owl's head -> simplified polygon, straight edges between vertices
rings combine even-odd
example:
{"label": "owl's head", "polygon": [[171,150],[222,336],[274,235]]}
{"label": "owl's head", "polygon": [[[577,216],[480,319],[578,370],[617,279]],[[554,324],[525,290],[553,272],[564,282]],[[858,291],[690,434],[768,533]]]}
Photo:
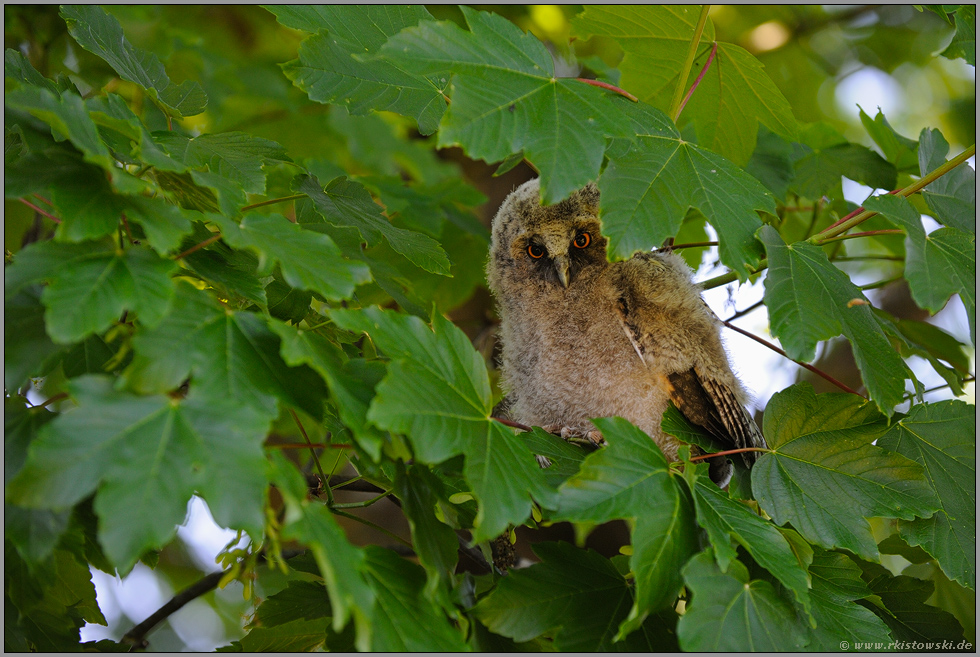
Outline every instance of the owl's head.
{"label": "owl's head", "polygon": [[606,251],[607,240],[600,234],[599,207],[599,189],[591,183],[561,202],[547,206],[540,205],[539,179],[534,179],[522,185],[509,195],[500,208],[493,221],[491,250],[488,266],[488,279],[492,289],[500,289],[499,282],[505,274],[513,279],[528,282],[534,281],[569,288],[596,268],[607,266]]}

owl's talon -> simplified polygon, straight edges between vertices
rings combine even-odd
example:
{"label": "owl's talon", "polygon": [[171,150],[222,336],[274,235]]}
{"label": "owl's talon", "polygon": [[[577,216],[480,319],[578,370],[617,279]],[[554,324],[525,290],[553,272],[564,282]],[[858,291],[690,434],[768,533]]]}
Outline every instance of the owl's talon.
{"label": "owl's talon", "polygon": [[535,458],[540,468],[544,469],[549,468],[552,464],[552,462],[547,456],[535,454]]}

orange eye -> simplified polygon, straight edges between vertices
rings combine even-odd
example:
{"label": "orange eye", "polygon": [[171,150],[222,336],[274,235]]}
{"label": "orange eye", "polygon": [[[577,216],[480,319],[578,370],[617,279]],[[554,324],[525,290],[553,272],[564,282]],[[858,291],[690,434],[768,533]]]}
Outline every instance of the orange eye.
{"label": "orange eye", "polygon": [[591,242],[591,235],[587,232],[583,232],[578,234],[573,241],[574,246],[578,248],[583,249],[587,247]]}
{"label": "orange eye", "polygon": [[528,246],[527,251],[530,256],[535,259],[539,259],[545,255],[545,249],[539,245],[533,243]]}

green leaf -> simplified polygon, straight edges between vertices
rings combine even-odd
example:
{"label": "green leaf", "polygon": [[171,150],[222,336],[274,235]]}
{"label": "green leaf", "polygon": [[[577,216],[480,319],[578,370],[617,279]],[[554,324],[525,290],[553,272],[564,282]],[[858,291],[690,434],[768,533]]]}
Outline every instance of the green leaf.
{"label": "green leaf", "polygon": [[866,209],[878,212],[906,230],[906,275],[913,298],[917,304],[935,313],[942,309],[952,294],[959,294],[966,308],[972,336],[975,344],[976,276],[975,235],[953,228],[941,228],[926,235],[918,213],[906,199],[893,195],[871,196],[863,203]]}
{"label": "green leaf", "polygon": [[312,620],[299,619],[269,627],[257,627],[249,631],[240,641],[241,649],[246,652],[314,652],[326,642],[330,619],[316,618]]}
{"label": "green leaf", "polygon": [[[634,94],[642,101],[667,112],[678,82],[699,17],[699,6],[685,6],[587,5],[584,12],[571,20],[573,33],[583,38],[593,35],[612,38],[623,49],[624,57],[618,68],[622,73],[620,86]],[[709,19],[704,26],[701,42],[710,43],[714,38],[713,24]]]}
{"label": "green leaf", "polygon": [[701,427],[690,422],[676,407],[673,402],[669,402],[668,408],[664,411],[661,422],[661,429],[666,433],[675,437],[685,443],[695,445],[707,454],[722,451],[724,448],[717,439],[710,435]]}
{"label": "green leaf", "polygon": [[956,10],[955,17],[956,31],[952,40],[945,50],[940,54],[949,59],[961,58],[975,67],[976,41],[975,37],[976,25],[976,5],[962,5]]}
{"label": "green leaf", "polygon": [[139,196],[132,196],[125,199],[125,211],[127,218],[140,224],[145,232],[149,245],[160,254],[164,255],[177,248],[183,238],[192,232],[191,218],[178,207],[159,198],[150,198]]}
{"label": "green leaf", "polygon": [[565,542],[549,543],[535,543],[532,548],[542,561],[527,568],[512,570],[489,595],[479,602],[474,611],[476,615],[492,632],[523,642],[557,629],[554,635],[555,648],[560,651],[603,651],[615,649],[614,638],[617,626],[625,619],[633,602],[627,582],[611,562],[592,550],[583,550]]}
{"label": "green leaf", "polygon": [[61,93],[54,81],[42,75],[35,69],[24,55],[15,49],[7,48],[4,54],[4,78],[12,78],[28,86],[42,87],[56,96]]}
{"label": "green leaf", "polygon": [[356,627],[357,650],[366,651],[371,648],[371,622],[369,615],[374,603],[375,593],[368,584],[366,558],[363,550],[352,546],[347,540],[343,531],[323,504],[309,500],[305,482],[295,466],[278,451],[272,454],[269,467],[270,478],[283,496],[287,509],[287,520],[283,530],[283,537],[297,540],[310,547],[325,582],[333,612],[333,630],[339,633],[352,618]]}
{"label": "green leaf", "polygon": [[40,242],[31,245],[19,252],[14,263],[5,269],[5,294],[15,294],[27,284],[44,281],[49,282],[40,297],[47,310],[45,316],[47,332],[55,342],[65,344],[80,340],[91,333],[104,331],[126,311],[135,311],[143,325],[152,326],[159,322],[169,307],[174,289],[170,276],[176,265],[146,248],[130,248],[124,251],[114,250],[99,242],[87,242],[73,245],[54,242]]}
{"label": "green leaf", "polygon": [[862,570],[844,554],[818,549],[814,550],[813,561],[809,568],[812,584],[810,594],[812,614],[817,626],[810,629],[810,640],[806,649],[817,651],[840,651],[842,637],[850,637],[851,642],[858,639],[865,643],[878,642],[886,646],[892,642],[888,627],[874,613],[854,602],[870,596],[871,592],[862,578]]}
{"label": "green leaf", "polygon": [[[743,166],[754,150],[760,121],[773,131],[790,139],[796,138],[797,126],[788,102],[765,73],[760,62],[740,46],[718,42],[718,49],[709,69],[683,111],[683,119],[692,121],[697,132],[699,144]],[[625,53],[619,68],[622,73],[621,86],[635,95],[642,101],[668,113],[699,17],[699,7],[695,6],[587,6],[585,13],[572,21],[576,34],[612,37]],[[710,21],[705,26],[699,51],[685,84],[685,92],[701,72],[710,53],[714,34]]]}
{"label": "green leaf", "polygon": [[827,548],[842,547],[867,558],[877,558],[878,552],[866,518],[878,517],[910,519],[931,515],[938,507],[938,501],[925,480],[921,466],[909,459],[871,444],[887,430],[886,419],[868,402],[854,395],[835,393],[815,395],[809,384],[798,384],[773,396],[766,408],[763,432],[772,451],[761,456],[752,469],[752,490],[761,506],[779,526],[788,523],[810,542]]}
{"label": "green leaf", "polygon": [[754,235],[761,224],[757,210],[775,214],[774,199],[759,182],[720,156],[684,141],[665,115],[650,106],[617,101],[634,123],[635,142],[624,155],[610,155],[610,161],[599,182],[602,198],[604,232],[610,239],[610,245],[615,257],[626,258],[639,249],[647,250],[676,234],[689,208],[694,206],[710,219],[719,236],[721,260],[744,278],[748,276],[748,267],[758,263],[762,252]]}
{"label": "green leaf", "polygon": [[563,483],[579,471],[587,454],[581,447],[575,446],[555,435],[545,431],[539,427],[533,427],[532,431],[519,434],[518,439],[523,441],[534,454],[546,457],[552,465],[542,471],[550,487],[557,489]]}
{"label": "green leaf", "polygon": [[385,378],[379,383],[367,417],[378,427],[409,436],[417,461],[432,464],[440,463],[456,455],[465,454],[464,474],[479,504],[473,541],[480,542],[495,537],[510,524],[521,524],[530,514],[532,498],[546,503],[555,493],[548,487],[532,454],[506,427],[488,418],[492,408],[490,385],[483,358],[473,347],[464,333],[440,315],[435,315],[431,329],[418,318],[372,308],[357,311],[332,310],[330,317],[344,329],[367,332],[378,347],[391,358]]}
{"label": "green leaf", "polygon": [[303,41],[299,50],[299,58],[282,65],[285,75],[314,100],[323,103],[343,104],[351,114],[362,115],[374,110],[388,110],[412,117],[417,121],[420,132],[425,135],[434,132],[447,106],[443,93],[449,75],[441,78],[416,74],[400,62],[365,60],[365,56],[374,54],[392,35],[432,17],[422,6],[307,6],[271,5],[267,7],[283,25],[315,33]]}
{"label": "green leaf", "polygon": [[956,400],[913,406],[907,415],[894,424],[875,444],[912,459],[923,467],[930,485],[939,498],[941,506],[938,512],[929,519],[918,518],[898,523],[902,536],[911,546],[921,546],[938,561],[944,572],[952,579],[972,589],[976,586],[976,541],[974,528],[976,524],[976,486],[975,446],[976,420],[975,407]]}
{"label": "green leaf", "polygon": [[224,241],[236,248],[251,248],[260,255],[259,270],[270,270],[273,262],[279,262],[286,282],[292,287],[314,291],[331,300],[349,299],[357,285],[370,281],[370,272],[364,264],[343,258],[339,249],[328,236],[302,228],[279,214],[262,214],[253,212],[247,214],[239,224],[220,215],[208,216],[220,227]]}
{"label": "green leaf", "polygon": [[231,400],[203,399],[193,394],[178,403],[164,396],[141,397],[113,390],[113,379],[99,376],[84,376],[68,382],[68,390],[79,406],[46,425],[32,445],[24,470],[8,485],[8,494],[13,502],[33,508],[61,509],[70,507],[98,489],[94,506],[100,519],[99,536],[108,556],[121,571],[128,571],[146,549],[162,547],[173,538],[176,526],[184,520],[189,499],[196,490],[205,497],[218,524],[245,529],[259,537],[265,520],[261,509],[265,490],[264,465],[261,446],[272,417]]}
{"label": "green leaf", "polygon": [[4,302],[4,387],[11,392],[16,391],[27,382],[29,377],[43,374],[64,351],[64,346],[54,344],[44,330],[44,307],[40,302],[42,291],[41,286],[30,286],[13,294],[6,292]]}
{"label": "green leaf", "polygon": [[918,143],[899,134],[892,128],[879,108],[873,120],[861,108],[859,112],[860,119],[868,133],[881,150],[887,160],[893,164],[899,172],[916,172],[918,168]]}
{"label": "green leaf", "polygon": [[278,143],[241,132],[229,132],[214,134],[205,134],[191,138],[172,132],[155,134],[155,142],[163,147],[170,156],[192,168],[206,166],[209,171],[239,184],[247,193],[264,194],[266,190],[266,175],[263,168],[266,163],[281,161],[290,161],[285,151]]}
{"label": "green leaf", "polygon": [[58,94],[45,88],[24,86],[7,93],[4,100],[6,106],[27,112],[51,126],[53,135],[57,139],[69,139],[83,154],[84,160],[106,169],[115,168],[115,162],[99,135],[96,126],[87,113],[84,103],[79,95],[70,91]]}
{"label": "green leaf", "polygon": [[695,506],[699,525],[705,528],[722,572],[727,572],[731,563],[735,560],[736,552],[731,543],[732,538],[745,548],[756,562],[775,576],[785,587],[793,592],[797,600],[806,610],[810,611],[810,602],[808,594],[809,582],[805,564],[801,564],[787,540],[774,525],[755,514],[744,504],[729,497],[704,475],[698,475],[693,488]]}
{"label": "green leaf", "polygon": [[[834,266],[821,248],[804,242],[786,245],[775,229],[765,225],[758,233],[766,247],[769,267],[765,280],[765,302],[770,314],[771,333],[779,339],[790,358],[807,362],[814,358],[817,343],[843,333],[851,343],[854,356],[870,395],[882,412],[891,415],[894,406],[904,401],[904,380],[914,376],[878,324],[864,295],[845,274]],[[851,304],[856,299],[866,303]]]}
{"label": "green leaf", "polygon": [[882,566],[861,561],[862,576],[874,596],[866,600],[861,600],[860,604],[875,613],[889,627],[893,640],[905,642],[935,642],[950,641],[956,644],[963,640],[963,629],[954,616],[947,612],[925,603],[934,590],[934,583],[903,575],[894,576]]}
{"label": "green leaf", "polygon": [[424,465],[412,465],[406,469],[399,462],[393,486],[412,531],[412,543],[420,564],[426,569],[427,577],[426,593],[436,599],[441,585],[446,592],[452,587],[453,577],[457,564],[459,543],[453,529],[436,516],[436,506],[443,492],[440,480]]}
{"label": "green leaf", "polygon": [[[841,175],[875,189],[894,189],[897,182],[897,171],[894,165],[866,147],[851,143],[829,124],[819,122],[808,125],[801,133],[802,144],[795,159],[795,178],[790,185],[790,189],[807,198],[816,199],[822,195],[840,189]],[[839,191],[835,191],[834,196],[840,196]]]}
{"label": "green leaf", "polygon": [[[945,225],[966,232],[976,234],[976,175],[973,168],[964,163],[927,185],[921,194],[936,218]],[[949,150],[948,144],[939,130],[922,129],[919,144],[919,172],[923,176],[944,164]]]}
{"label": "green leaf", "polygon": [[[761,62],[741,47],[728,43],[718,43],[717,55],[689,103],[684,109],[684,117],[691,120],[695,127],[700,145],[721,155],[739,166],[744,166],[749,160],[755,148],[760,123],[779,135],[796,142],[798,136],[798,127],[788,101],[764,71]],[[702,46],[691,72],[692,77],[699,74],[707,60],[711,49]]]}
{"label": "green leaf", "polygon": [[99,238],[116,231],[120,224],[120,216],[125,207],[123,199],[117,196],[106,179],[103,171],[91,168],[86,171],[86,175],[74,177],[53,187],[51,191],[51,201],[62,220],[56,231],[56,235],[59,239],[73,242]]}
{"label": "green leaf", "polygon": [[429,597],[423,595],[425,580],[422,568],[400,557],[392,551],[376,546],[368,546],[365,550],[365,565],[368,581],[375,595],[375,602],[372,613],[371,651],[418,652],[454,652],[467,651],[468,647],[459,631]]}
{"label": "green leaf", "polygon": [[180,282],[171,311],[155,329],[139,330],[133,341],[135,357],[123,376],[133,390],[143,393],[158,393],[172,391],[190,376],[192,389],[198,389],[206,398],[233,400],[238,404],[271,415],[276,415],[276,399],[300,409],[315,418],[322,417],[326,389],[320,377],[307,367],[288,367],[279,356],[279,339],[255,313],[230,311],[187,283]]}
{"label": "green leaf", "polygon": [[135,47],[126,39],[118,21],[99,7],[92,5],[62,5],[61,16],[67,21],[69,32],[79,45],[103,59],[125,80],[135,83],[145,90],[149,96],[157,101],[171,114],[178,117],[191,116],[202,113],[207,105],[207,97],[200,85],[193,81],[186,81],[178,85],[171,82],[163,66],[154,54]]}
{"label": "green leaf", "polygon": [[762,580],[751,580],[745,566],[737,560],[731,561],[727,574],[721,571],[710,551],[705,551],[692,558],[683,569],[684,580],[693,597],[688,603],[684,614],[678,623],[677,630],[681,648],[686,651],[799,651],[805,644],[805,629],[789,603],[779,597],[770,583]]}
{"label": "green leaf", "polygon": [[[219,240],[204,249],[199,249],[185,256],[182,261],[192,272],[196,273],[221,292],[222,298],[234,298],[239,296],[260,306],[267,306],[267,299],[264,287],[258,276],[258,257],[249,250],[234,250]],[[184,239],[180,246],[181,253],[213,237],[215,233],[207,229],[202,222],[194,222],[192,237]]]}
{"label": "green leaf", "polygon": [[256,608],[254,622],[263,627],[280,626],[295,620],[313,620],[330,617],[332,612],[327,591],[321,583],[307,581],[295,580],[287,583],[287,587],[267,598]]}
{"label": "green leaf", "polygon": [[385,435],[367,421],[368,410],[375,393],[375,388],[386,372],[384,364],[378,361],[366,361],[362,359],[348,359],[341,348],[320,334],[295,328],[279,322],[270,321],[269,326],[282,340],[280,350],[284,361],[291,366],[306,364],[322,376],[327,383],[341,419],[352,432],[359,445],[372,459],[377,460],[386,441]]}
{"label": "green leaf", "polygon": [[625,136],[629,124],[604,91],[571,79],[556,79],[552,57],[542,42],[499,15],[462,8],[470,31],[465,31],[452,22],[422,22],[393,36],[379,51],[382,61],[399,62],[420,75],[452,76],[450,88],[452,101],[440,124],[438,146],[460,146],[473,158],[496,163],[521,150],[540,172],[543,203],[555,203],[597,178],[607,137]]}
{"label": "green leaf", "polygon": [[634,520],[630,566],[635,574],[637,590],[635,606],[630,615],[630,623],[620,629],[620,637],[635,628],[648,613],[673,603],[681,585],[680,568],[695,551],[697,542],[690,499],[670,473],[665,458],[653,439],[622,418],[594,419],[595,425],[607,439],[609,446],[588,456],[577,474],[564,483],[559,490],[558,511],[552,519],[599,523],[619,518]]}
{"label": "green leaf", "polygon": [[447,255],[438,242],[421,233],[396,227],[381,215],[381,209],[362,185],[340,177],[329,182],[326,187],[321,186],[316,177],[311,175],[301,175],[294,180],[292,189],[310,197],[321,217],[332,226],[356,228],[365,242],[370,246],[376,246],[383,237],[393,249],[407,258],[413,263],[427,271],[448,276],[450,264]]}

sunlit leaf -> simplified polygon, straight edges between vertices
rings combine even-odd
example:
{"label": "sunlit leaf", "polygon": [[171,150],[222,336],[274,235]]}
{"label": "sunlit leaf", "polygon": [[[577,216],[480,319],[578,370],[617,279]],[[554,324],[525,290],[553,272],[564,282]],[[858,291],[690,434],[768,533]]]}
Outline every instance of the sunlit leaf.
{"label": "sunlit leaf", "polygon": [[772,397],[766,409],[763,431],[772,452],[762,455],[752,468],[752,489],[761,507],[780,525],[788,523],[810,542],[827,548],[842,547],[867,558],[877,558],[877,547],[865,518],[878,517],[898,518],[929,517],[938,507],[938,500],[926,481],[922,468],[912,460],[872,444],[887,431],[887,420],[870,403],[854,395],[835,393],[815,395],[808,384],[798,384]]}

